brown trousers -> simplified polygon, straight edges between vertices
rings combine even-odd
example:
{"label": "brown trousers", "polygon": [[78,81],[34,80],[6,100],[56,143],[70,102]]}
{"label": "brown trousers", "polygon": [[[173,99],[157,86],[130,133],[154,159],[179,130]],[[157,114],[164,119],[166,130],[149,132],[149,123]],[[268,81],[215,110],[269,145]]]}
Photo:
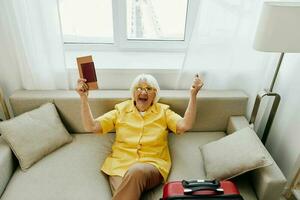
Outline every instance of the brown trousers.
{"label": "brown trousers", "polygon": [[109,176],[109,180],[111,189],[113,194],[113,200],[139,200],[143,191],[148,190],[156,186],[162,182],[163,178],[157,168],[150,164],[144,163],[137,163],[132,165],[125,174],[123,178],[119,176]]}

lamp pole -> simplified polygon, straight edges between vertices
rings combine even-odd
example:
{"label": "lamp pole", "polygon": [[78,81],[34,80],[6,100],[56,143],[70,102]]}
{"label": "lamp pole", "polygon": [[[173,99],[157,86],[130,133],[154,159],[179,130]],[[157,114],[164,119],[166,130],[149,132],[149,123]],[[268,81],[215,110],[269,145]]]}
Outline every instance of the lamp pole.
{"label": "lamp pole", "polygon": [[277,76],[282,62],[284,55],[284,53],[282,52],[279,59],[276,69],[272,82],[269,90],[271,93],[273,90],[273,89]]}

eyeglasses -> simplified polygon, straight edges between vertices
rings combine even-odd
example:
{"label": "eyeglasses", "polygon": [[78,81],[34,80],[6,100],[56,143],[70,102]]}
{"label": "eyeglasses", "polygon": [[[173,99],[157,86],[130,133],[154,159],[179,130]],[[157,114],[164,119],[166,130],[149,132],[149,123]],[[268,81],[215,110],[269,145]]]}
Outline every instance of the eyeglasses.
{"label": "eyeglasses", "polygon": [[149,87],[136,87],[135,90],[139,92],[143,91],[147,92],[151,92],[155,90],[155,88]]}

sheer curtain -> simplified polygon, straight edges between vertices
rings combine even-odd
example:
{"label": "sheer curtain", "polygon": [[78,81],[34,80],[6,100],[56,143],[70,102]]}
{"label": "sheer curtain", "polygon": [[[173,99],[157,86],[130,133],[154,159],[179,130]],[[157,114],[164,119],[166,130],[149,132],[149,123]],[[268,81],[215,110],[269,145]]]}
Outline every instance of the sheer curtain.
{"label": "sheer curtain", "polygon": [[198,16],[193,33],[180,74],[177,81],[177,88],[181,89],[188,88],[190,83],[187,81],[194,73],[198,72],[203,76],[205,83],[205,88],[212,89],[240,89],[245,91],[249,95],[250,99],[248,107],[248,115],[249,115],[257,92],[264,87],[270,55],[255,51],[252,46],[254,36],[262,2],[262,0],[202,0],[198,12]]}
{"label": "sheer curtain", "polygon": [[66,72],[63,46],[63,42],[61,34],[58,7],[56,0],[1,0],[2,11],[0,15],[5,23],[3,25],[11,35],[10,45],[6,45],[7,49],[15,54],[16,66],[9,66],[11,67],[18,68],[20,75],[23,88],[28,89],[68,89],[67,70]]}

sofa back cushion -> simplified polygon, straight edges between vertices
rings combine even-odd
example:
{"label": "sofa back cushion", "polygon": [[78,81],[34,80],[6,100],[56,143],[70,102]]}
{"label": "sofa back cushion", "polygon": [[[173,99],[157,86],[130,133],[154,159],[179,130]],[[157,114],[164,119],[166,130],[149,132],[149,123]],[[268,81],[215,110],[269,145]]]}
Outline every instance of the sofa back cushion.
{"label": "sofa back cushion", "polygon": [[[230,116],[241,115],[245,115],[248,98],[244,92],[237,90],[201,90],[198,95],[197,108],[197,116],[195,124],[191,131],[226,131],[228,121]],[[81,133],[85,132],[81,121],[80,110],[80,100],[78,95],[75,91],[69,90],[36,91],[19,90],[10,96],[10,102],[15,116],[19,115],[30,110],[34,109],[47,102],[51,102],[55,104],[61,118],[69,132],[73,132]],[[130,94],[129,90],[98,90],[96,91],[90,91],[89,97],[89,101],[94,117],[97,117],[115,108],[114,105],[130,98]],[[189,91],[185,90],[162,90],[160,94],[161,97],[159,102],[168,104],[172,110],[183,116],[189,101]]]}

